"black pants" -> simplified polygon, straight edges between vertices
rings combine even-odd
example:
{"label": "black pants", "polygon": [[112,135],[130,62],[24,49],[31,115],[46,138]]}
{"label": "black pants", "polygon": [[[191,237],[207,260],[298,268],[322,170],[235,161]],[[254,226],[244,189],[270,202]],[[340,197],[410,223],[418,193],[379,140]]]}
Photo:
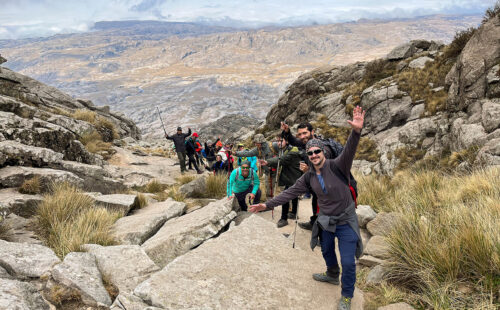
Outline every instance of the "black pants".
{"label": "black pants", "polygon": [[189,168],[190,170],[193,164],[196,171],[200,171],[199,170],[198,166],[196,162],[195,155],[193,154],[188,154],[189,162]]}
{"label": "black pants", "polygon": [[[234,193],[235,196],[238,202],[241,209],[241,211],[247,211],[248,207],[245,200],[247,194],[251,193],[253,189],[253,187],[251,184],[248,189],[246,191],[239,193]],[[257,192],[255,195],[255,197],[253,203],[256,204],[260,203],[261,191],[259,188]]]}
{"label": "black pants", "polygon": [[[288,202],[282,205],[281,219],[287,220],[289,211],[290,202]],[[298,200],[298,198],[296,198],[292,200],[292,212],[293,214],[297,214]],[[285,186],[285,190],[289,188],[291,186]]]}
{"label": "black pants", "polygon": [[316,194],[313,192],[311,192],[312,196],[312,214],[313,214],[310,218],[310,223],[312,224],[316,221],[318,209],[318,200]]}

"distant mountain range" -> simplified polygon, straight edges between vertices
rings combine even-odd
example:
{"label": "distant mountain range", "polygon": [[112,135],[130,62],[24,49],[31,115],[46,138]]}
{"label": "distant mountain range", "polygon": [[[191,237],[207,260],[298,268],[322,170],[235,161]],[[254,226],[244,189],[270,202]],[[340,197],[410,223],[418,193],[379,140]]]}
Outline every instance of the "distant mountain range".
{"label": "distant mountain range", "polygon": [[373,21],[366,20],[348,23],[289,28],[271,27],[254,30],[246,30],[193,23],[176,23],[149,21],[108,21],[95,23],[93,31],[87,33],[58,35],[45,38],[14,40],[0,40],[0,53],[9,61],[3,65],[58,88],[76,97],[90,99],[97,105],[109,105],[136,121],[144,134],[161,135],[161,126],[154,107],[159,106],[169,131],[180,125],[198,128],[229,114],[236,114],[262,119],[286,87],[302,73],[323,65],[340,65],[382,57],[395,46],[413,39],[423,39],[449,42],[456,32],[478,24],[482,16],[443,16],[439,15],[412,19]]}

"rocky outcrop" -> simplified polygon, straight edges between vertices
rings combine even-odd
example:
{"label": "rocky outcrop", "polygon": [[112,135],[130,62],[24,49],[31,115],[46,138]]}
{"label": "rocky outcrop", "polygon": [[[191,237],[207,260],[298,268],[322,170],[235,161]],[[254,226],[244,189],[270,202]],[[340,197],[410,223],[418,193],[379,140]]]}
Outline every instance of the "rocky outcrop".
{"label": "rocky outcrop", "polygon": [[187,252],[215,235],[237,215],[232,209],[232,201],[224,199],[208,204],[207,206],[178,218],[167,221],[157,233],[143,244],[142,247],[155,263],[163,267],[177,257]]}
{"label": "rocky outcrop", "polygon": [[130,210],[138,206],[139,204],[137,195],[121,194],[111,194],[109,195],[101,195],[94,197],[96,204],[99,206],[105,207],[106,209],[120,212],[124,215],[128,214]]}
{"label": "rocky outcrop", "polygon": [[0,309],[36,310],[48,310],[52,308],[44,301],[41,295],[37,290],[35,286],[29,283],[23,282],[17,280],[5,279],[0,278]]}
{"label": "rocky outcrop", "polygon": [[150,204],[144,208],[138,210],[131,215],[121,218],[115,223],[113,228],[115,239],[122,244],[133,244],[140,245],[156,233],[166,221],[179,216],[185,212],[187,206],[183,203],[177,202],[169,198],[167,201]]}
{"label": "rocky outcrop", "polygon": [[38,168],[15,166],[9,166],[0,169],[0,187],[20,187],[25,181],[39,176],[43,188],[47,189],[53,182],[68,182],[78,186],[83,186],[83,180],[71,172],[47,168]]}
{"label": "rocky outcrop", "polygon": [[183,185],[179,188],[179,192],[183,193],[186,197],[191,198],[201,197],[205,194],[206,190],[206,185],[207,175],[203,175],[196,178],[192,181]]}
{"label": "rocky outcrop", "polygon": [[[292,248],[291,241],[287,239],[276,229],[275,225],[253,214],[237,226],[222,234],[218,238],[212,239],[186,254],[179,257],[149,279],[138,285],[133,293],[148,304],[165,309],[187,309],[198,308],[202,305],[208,309],[227,309],[231,308],[246,309],[325,309],[325,305],[336,305],[340,296],[340,287],[313,281],[310,275],[325,263],[318,255],[311,258],[311,253],[304,250]],[[362,309],[361,292],[356,290],[351,309]],[[313,263],[304,264],[306,260]],[[248,294],[250,288],[252,293]]]}
{"label": "rocky outcrop", "polygon": [[202,126],[199,131],[202,135],[201,139],[205,141],[211,139],[213,143],[217,137],[221,137],[222,141],[239,141],[244,140],[247,133],[251,132],[261,124],[262,122],[255,118],[248,115],[234,114],[226,115],[209,124]]}
{"label": "rocky outcrop", "polygon": [[[13,213],[25,217],[29,217],[35,214],[36,208],[37,206],[43,199],[41,195],[31,195],[19,193],[16,188],[7,188],[3,189],[0,189],[0,212],[5,211],[8,213]],[[2,173],[0,169],[0,175]]]}

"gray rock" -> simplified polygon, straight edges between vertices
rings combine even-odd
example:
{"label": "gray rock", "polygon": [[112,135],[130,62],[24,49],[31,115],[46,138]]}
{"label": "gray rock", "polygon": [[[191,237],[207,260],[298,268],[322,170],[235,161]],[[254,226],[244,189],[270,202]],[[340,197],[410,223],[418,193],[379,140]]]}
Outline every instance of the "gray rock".
{"label": "gray rock", "polygon": [[35,220],[34,218],[26,219],[15,214],[11,213],[4,219],[4,224],[11,228],[11,233],[7,241],[12,242],[20,243],[37,244],[42,244],[37,235],[34,233],[33,228],[34,227],[33,223]]}
{"label": "gray rock", "polygon": [[5,210],[10,213],[14,213],[20,216],[27,217],[34,215],[36,210],[37,205],[44,199],[41,195],[33,195],[23,194],[19,193],[17,189],[13,188],[6,188],[4,189],[0,189],[0,211]]}
{"label": "gray rock", "polygon": [[464,123],[463,119],[459,118],[454,121],[451,129],[452,139],[452,150],[459,150],[472,147],[477,146],[483,145],[486,141],[487,134],[484,129],[482,125],[478,124],[470,124]]}
{"label": "gray rock", "polygon": [[406,121],[410,121],[418,119],[422,116],[425,111],[425,104],[420,104],[413,106],[409,117]]}
{"label": "gray rock", "polygon": [[232,209],[232,202],[224,198],[218,201],[213,202],[202,208],[193,212],[166,222],[160,230],[151,238],[144,243],[142,246],[154,262],[163,267],[177,257],[189,251],[189,250],[215,235],[237,215]]}
{"label": "gray rock", "polygon": [[385,237],[377,235],[376,235],[371,238],[370,239],[364,250],[364,254],[372,256],[378,258],[382,259],[386,259],[389,258],[389,247],[385,239]]}
{"label": "gray rock", "polygon": [[396,303],[381,307],[378,307],[377,310],[414,310],[416,309],[406,303],[402,302],[398,303]]}
{"label": "gray rock", "polygon": [[367,223],[374,219],[377,215],[376,213],[370,206],[366,205],[358,205],[356,211],[357,216],[359,225],[361,228],[365,228]]}
{"label": "gray rock", "polygon": [[367,284],[371,284],[373,285],[380,284],[384,279],[385,274],[386,276],[387,271],[386,267],[382,265],[376,265],[368,274],[366,281]]}
{"label": "gray rock", "polygon": [[59,258],[54,253],[51,249],[41,245],[9,242],[0,239],[0,265],[6,269],[9,273],[17,278],[37,278],[51,270],[54,265],[60,262]]}
{"label": "gray rock", "polygon": [[8,279],[0,279],[0,309],[11,310],[49,310],[50,308],[37,290],[36,287],[29,283]]}
{"label": "gray rock", "polygon": [[83,179],[83,188],[87,191],[97,191],[102,193],[109,194],[123,190],[126,188],[120,180],[114,179],[108,171],[102,167],[97,165],[91,165],[77,162],[73,161],[61,161],[61,167],[66,170],[76,174],[78,176]]}
{"label": "gray rock", "polygon": [[498,74],[498,73],[500,69],[500,65],[494,65],[490,70],[487,75],[487,83],[490,84],[500,82],[500,77]]}
{"label": "gray rock", "polygon": [[85,121],[74,119],[74,118],[56,114],[55,114],[50,117],[47,121],[48,122],[58,125],[69,130],[75,134],[80,136],[86,133],[92,132],[96,128],[89,123]]}
{"label": "gray rock", "polygon": [[[63,154],[55,152],[49,149],[27,145],[14,141],[7,140],[0,142],[0,153],[7,157],[9,164],[36,166],[37,167],[47,166],[52,164],[56,164],[61,162],[63,158]],[[0,166],[4,164],[0,162]]]}
{"label": "gray rock", "polygon": [[371,267],[382,264],[386,263],[386,261],[369,255],[363,255],[359,258],[358,263],[361,265],[368,266],[366,267]]}
{"label": "gray rock", "polygon": [[410,42],[404,44],[400,45],[395,48],[387,55],[387,59],[390,60],[399,60],[408,58],[412,56],[416,51],[415,45]]}
{"label": "gray rock", "polygon": [[134,138],[130,137],[126,137],[121,140],[128,144],[132,144],[136,143],[136,140]]}
{"label": "gray rock", "polygon": [[[276,229],[275,225],[253,214],[239,225],[179,257],[149,279],[137,286],[133,293],[148,304],[165,309],[195,309],[201,306],[207,309],[326,309],[337,303],[340,296],[340,288],[311,280],[311,274],[324,266],[324,262],[320,256],[311,255],[310,251],[291,247],[291,240],[287,239]],[[362,303],[360,291],[355,291],[351,309],[362,309]]]}
{"label": "gray rock", "polygon": [[478,153],[477,158],[481,162],[485,164],[485,165],[489,165],[493,166],[500,165],[500,138],[496,138],[489,141],[482,147]]}
{"label": "gray rock", "polygon": [[389,213],[381,212],[376,216],[376,218],[368,223],[367,226],[368,231],[374,236],[386,236],[392,229],[396,225],[401,215],[400,213],[392,212]]}
{"label": "gray rock", "polygon": [[108,195],[103,195],[95,197],[96,204],[99,206],[103,206],[107,209],[121,212],[125,215],[129,213],[129,211],[135,207],[139,204],[138,200],[137,195],[120,194],[112,194]]}
{"label": "gray rock", "polygon": [[0,278],[7,279],[11,279],[12,277],[4,268],[0,266]]}
{"label": "gray rock", "polygon": [[153,273],[159,270],[152,260],[148,257],[141,247],[137,245],[127,245],[109,246],[105,247],[91,244],[93,245],[84,245],[83,249],[95,256],[98,267],[103,277],[105,277],[119,289],[120,293],[130,293],[140,283],[147,279]]}
{"label": "gray rock", "polygon": [[187,197],[199,197],[204,195],[206,191],[206,182],[207,176],[205,175],[201,175],[192,181],[188,183],[183,185],[179,188],[179,192],[183,193]]}
{"label": "gray rock", "polygon": [[167,220],[182,215],[186,209],[186,205],[183,203],[175,201],[170,198],[167,201],[150,204],[144,208],[138,210],[131,215],[121,218],[114,224],[113,231],[116,240],[123,244],[135,244],[140,245],[156,233]]}
{"label": "gray rock", "polygon": [[120,293],[117,297],[113,303],[113,304],[110,309],[113,310],[159,310],[163,308],[152,307],[154,306],[149,306],[145,303],[138,297],[131,294],[124,293]]}
{"label": "gray rock", "polygon": [[83,180],[74,174],[70,172],[48,168],[21,167],[19,166],[11,166],[0,169],[0,185],[3,187],[19,187],[26,181],[38,175],[43,188],[46,189],[51,183],[68,182],[79,187],[83,186]]}
{"label": "gray rock", "polygon": [[482,105],[482,124],[486,132],[490,133],[500,127],[500,99],[496,98],[496,99],[487,100],[483,100]]}
{"label": "gray rock", "polygon": [[0,56],[0,64],[1,64],[7,61],[7,59],[5,59],[5,58],[1,56],[1,53]]}
{"label": "gray rock", "polygon": [[420,57],[413,60],[408,64],[409,67],[415,69],[423,69],[425,66],[427,62],[432,62],[435,60],[431,58],[426,56],[422,56],[424,57]]}
{"label": "gray rock", "polygon": [[83,303],[92,306],[110,306],[112,301],[105,288],[99,270],[98,270],[94,255],[87,253],[81,253],[74,252],[67,254],[62,263],[55,266],[52,270],[51,274],[54,280],[66,286],[79,292]]}

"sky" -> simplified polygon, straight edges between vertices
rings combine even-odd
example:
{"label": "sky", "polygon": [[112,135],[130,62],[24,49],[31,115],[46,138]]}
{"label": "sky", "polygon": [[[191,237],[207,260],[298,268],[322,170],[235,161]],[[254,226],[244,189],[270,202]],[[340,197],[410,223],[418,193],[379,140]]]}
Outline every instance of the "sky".
{"label": "sky", "polygon": [[294,1],[290,0],[0,0],[0,39],[13,39],[46,36],[62,33],[82,32],[91,30],[95,22],[102,21],[135,20],[151,20],[185,22],[201,22],[217,25],[237,27],[259,27],[269,25],[280,25],[289,26],[354,21],[363,18],[373,19],[402,18],[436,14],[483,14],[487,8],[495,4],[496,0],[424,0],[414,1],[392,0],[360,0],[356,1],[348,0],[329,1],[323,0]]}

